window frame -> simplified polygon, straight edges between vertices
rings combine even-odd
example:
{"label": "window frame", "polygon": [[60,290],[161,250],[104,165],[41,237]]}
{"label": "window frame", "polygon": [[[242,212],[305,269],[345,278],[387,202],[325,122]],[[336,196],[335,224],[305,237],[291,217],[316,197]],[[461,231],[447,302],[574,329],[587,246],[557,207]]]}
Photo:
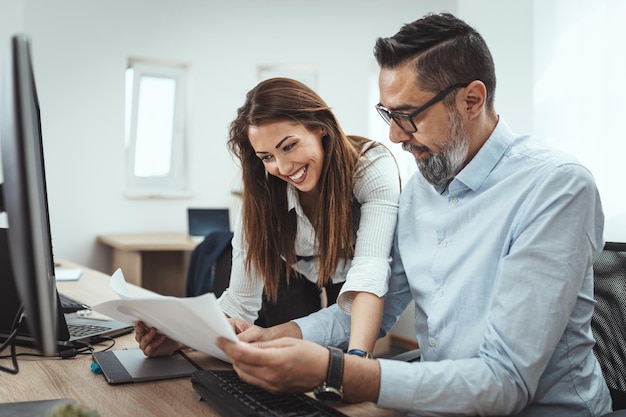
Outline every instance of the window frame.
{"label": "window frame", "polygon": [[[156,198],[189,198],[191,194],[188,188],[187,157],[187,123],[189,68],[186,64],[143,59],[130,58],[126,71],[125,142],[126,163],[125,194],[127,198],[139,199]],[[170,145],[170,169],[168,175],[140,176],[136,175],[137,137],[141,84],[142,77],[171,79],[175,81],[175,90],[173,108],[172,133]]]}

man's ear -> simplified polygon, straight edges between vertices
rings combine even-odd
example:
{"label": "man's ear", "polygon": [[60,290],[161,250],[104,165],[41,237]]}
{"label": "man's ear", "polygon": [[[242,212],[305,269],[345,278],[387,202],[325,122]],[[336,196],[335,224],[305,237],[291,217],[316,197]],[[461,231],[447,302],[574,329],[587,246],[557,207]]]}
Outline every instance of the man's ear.
{"label": "man's ear", "polygon": [[476,80],[470,83],[465,89],[461,97],[463,101],[462,103],[463,109],[467,116],[471,120],[478,116],[486,106],[487,92],[486,87],[482,81]]}

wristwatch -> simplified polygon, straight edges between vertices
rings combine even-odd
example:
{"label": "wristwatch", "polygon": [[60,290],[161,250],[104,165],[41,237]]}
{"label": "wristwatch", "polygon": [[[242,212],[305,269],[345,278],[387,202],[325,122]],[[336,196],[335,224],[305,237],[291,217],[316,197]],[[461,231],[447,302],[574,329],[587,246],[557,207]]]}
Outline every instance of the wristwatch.
{"label": "wristwatch", "polygon": [[344,355],[342,350],[334,347],[329,347],[329,362],[326,381],[322,385],[315,388],[314,393],[315,396],[318,400],[330,402],[338,402],[342,400],[343,394],[342,380],[344,363]]}
{"label": "wristwatch", "polygon": [[351,349],[346,352],[348,353],[346,354],[359,356],[368,359],[372,359],[374,358],[372,354],[369,352],[364,351],[359,349]]}

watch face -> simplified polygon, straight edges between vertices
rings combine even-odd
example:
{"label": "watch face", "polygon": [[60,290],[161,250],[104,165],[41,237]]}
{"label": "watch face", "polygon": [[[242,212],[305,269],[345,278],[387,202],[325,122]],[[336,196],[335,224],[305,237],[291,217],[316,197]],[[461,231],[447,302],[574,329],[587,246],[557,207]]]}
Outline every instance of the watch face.
{"label": "watch face", "polygon": [[319,387],[314,390],[314,394],[317,399],[321,401],[332,402],[337,402],[341,401],[342,397],[342,390],[324,385]]}

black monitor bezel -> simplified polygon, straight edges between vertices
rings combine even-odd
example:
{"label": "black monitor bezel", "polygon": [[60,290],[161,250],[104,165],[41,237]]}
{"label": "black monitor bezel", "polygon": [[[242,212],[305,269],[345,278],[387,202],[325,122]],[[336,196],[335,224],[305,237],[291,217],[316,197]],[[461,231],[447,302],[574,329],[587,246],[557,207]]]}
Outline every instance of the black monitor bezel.
{"label": "black monitor bezel", "polygon": [[1,131],[0,136],[3,174],[3,207],[7,214],[8,226],[8,247],[15,286],[24,308],[29,334],[33,337],[36,348],[45,356],[57,356],[58,307],[50,228],[39,104],[32,63],[29,38],[22,33],[12,37],[5,63],[1,113]]}

